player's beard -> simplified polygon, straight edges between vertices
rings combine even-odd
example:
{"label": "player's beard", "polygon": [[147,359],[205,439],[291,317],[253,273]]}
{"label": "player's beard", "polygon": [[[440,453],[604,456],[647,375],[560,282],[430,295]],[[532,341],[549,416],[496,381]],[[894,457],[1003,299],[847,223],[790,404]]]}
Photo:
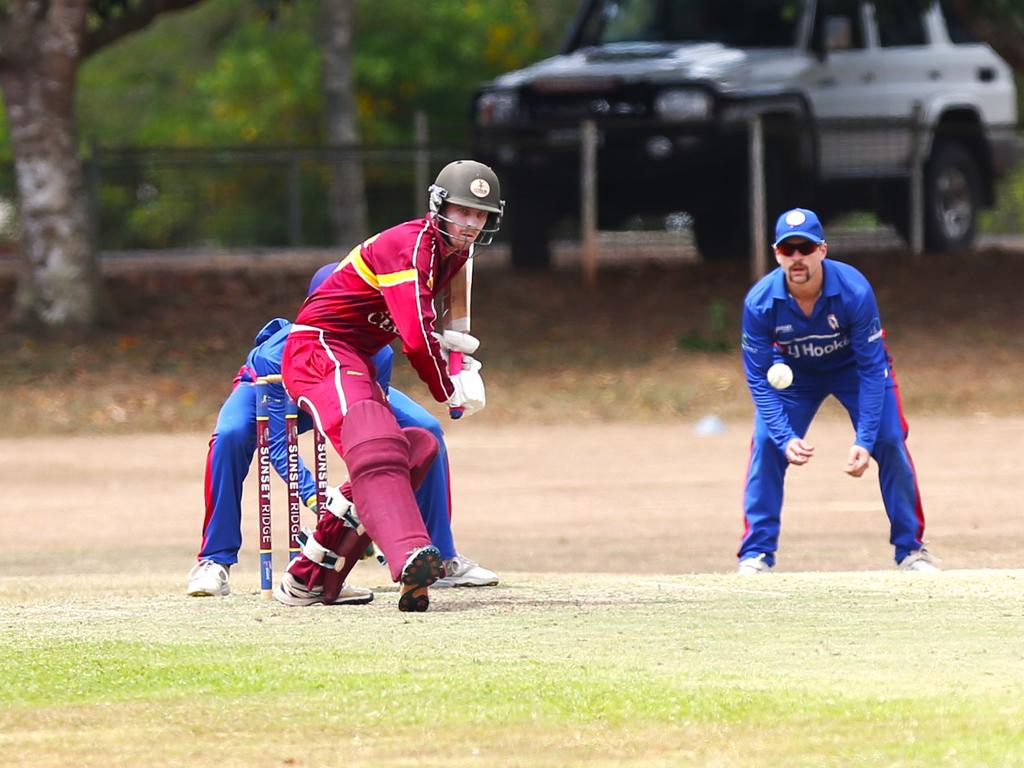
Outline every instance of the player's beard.
{"label": "player's beard", "polygon": [[812,276],[810,268],[805,264],[799,265],[792,265],[789,269],[787,277],[790,283],[797,284],[803,284],[809,282]]}

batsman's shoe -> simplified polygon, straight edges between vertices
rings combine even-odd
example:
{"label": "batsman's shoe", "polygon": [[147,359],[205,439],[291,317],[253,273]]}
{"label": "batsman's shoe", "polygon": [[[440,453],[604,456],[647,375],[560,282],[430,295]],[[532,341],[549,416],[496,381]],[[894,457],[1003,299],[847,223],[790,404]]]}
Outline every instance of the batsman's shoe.
{"label": "batsman's shoe", "polygon": [[355,587],[344,583],[338,596],[334,601],[328,603],[324,598],[322,587],[308,588],[298,579],[286,570],[273,596],[277,601],[290,606],[307,606],[317,604],[344,605],[359,605],[371,603],[375,596],[371,590]]}
{"label": "batsman's shoe", "polygon": [[443,561],[444,577],[435,582],[434,587],[464,587],[493,586],[499,583],[497,574],[481,566],[474,561],[457,553],[453,558]]}
{"label": "batsman's shoe", "polygon": [[739,561],[737,572],[740,575],[753,575],[772,572],[773,566],[766,561],[767,556],[764,552],[755,556],[747,557]]}
{"label": "batsman's shoe", "polygon": [[400,584],[399,610],[405,612],[425,612],[429,606],[428,588],[440,578],[443,562],[438,549],[432,545],[412,550],[402,570]]}
{"label": "batsman's shoe", "polygon": [[186,594],[190,596],[226,596],[230,594],[230,589],[228,567],[209,560],[203,560],[196,563],[189,572]]}
{"label": "batsman's shoe", "polygon": [[929,552],[925,549],[921,549],[909,553],[898,565],[899,569],[904,571],[923,572],[940,572],[941,569],[935,564]]}

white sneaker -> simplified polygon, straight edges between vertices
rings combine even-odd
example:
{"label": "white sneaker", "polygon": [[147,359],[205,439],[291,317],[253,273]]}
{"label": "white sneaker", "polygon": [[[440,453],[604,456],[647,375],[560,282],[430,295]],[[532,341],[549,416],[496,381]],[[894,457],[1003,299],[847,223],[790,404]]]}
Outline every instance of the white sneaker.
{"label": "white sneaker", "polygon": [[433,587],[456,587],[493,586],[499,583],[497,574],[481,566],[469,558],[456,554],[453,558],[443,561],[445,576],[434,583]]}
{"label": "white sneaker", "polygon": [[940,572],[941,569],[935,564],[929,552],[925,549],[920,549],[909,553],[898,565],[899,570],[919,572]]}
{"label": "white sneaker", "polygon": [[764,552],[755,556],[747,557],[739,561],[737,574],[744,575],[752,575],[766,573],[770,573],[774,566],[769,564],[765,561],[767,556]]}
{"label": "white sneaker", "polygon": [[229,575],[227,567],[209,560],[203,560],[196,563],[190,571],[188,577],[189,581],[186,592],[187,596],[226,596],[230,594]]}
{"label": "white sneaker", "polygon": [[[322,593],[322,588],[309,589],[286,570],[278,586],[273,595],[277,601],[290,606],[306,606],[325,603]],[[359,605],[371,603],[375,596],[371,590],[354,587],[345,582],[338,596],[330,605]]]}

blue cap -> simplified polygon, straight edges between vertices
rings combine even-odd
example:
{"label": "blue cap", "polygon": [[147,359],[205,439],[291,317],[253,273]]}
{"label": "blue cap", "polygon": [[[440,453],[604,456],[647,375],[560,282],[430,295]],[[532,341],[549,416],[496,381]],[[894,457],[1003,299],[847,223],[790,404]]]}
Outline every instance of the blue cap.
{"label": "blue cap", "polygon": [[791,237],[802,237],[814,243],[824,243],[824,232],[818,216],[812,211],[802,208],[795,208],[783,213],[778,219],[776,225],[774,246]]}
{"label": "blue cap", "polygon": [[307,292],[307,296],[311,295],[337,268],[339,262],[332,262],[321,267],[312,278]]}

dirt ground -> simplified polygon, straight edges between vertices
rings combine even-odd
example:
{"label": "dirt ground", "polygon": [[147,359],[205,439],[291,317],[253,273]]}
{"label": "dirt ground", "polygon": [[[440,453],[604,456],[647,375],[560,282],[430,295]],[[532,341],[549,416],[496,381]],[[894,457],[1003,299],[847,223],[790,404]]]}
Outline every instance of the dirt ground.
{"label": "dirt ground", "polygon": [[[501,425],[469,420],[449,428],[449,444],[454,468],[455,532],[460,549],[514,581],[517,572],[569,572],[678,573],[730,571],[742,526],[739,504],[749,433],[747,422],[727,422],[721,434],[699,436],[687,421],[669,424]],[[181,588],[199,542],[205,433],[0,439],[0,466],[4,466],[4,502],[0,507],[0,559],[5,573],[23,575],[160,573],[180,574]],[[914,421],[909,444],[919,471],[928,522],[927,540],[945,568],[1024,568],[1024,518],[1019,514],[1024,462],[1018,450],[1024,418],[930,418]],[[841,473],[851,432],[840,410],[829,408],[812,428],[810,437],[820,448],[812,464],[790,473],[778,570],[873,570],[893,567],[875,469],[858,481]],[[236,589],[256,589],[255,493],[250,474],[246,491],[245,545],[234,575]],[[286,531],[283,484],[275,482],[276,562],[283,568]],[[360,564],[353,579],[368,584],[383,584],[385,572],[374,564]],[[330,468],[334,479],[343,475],[339,461]]]}

